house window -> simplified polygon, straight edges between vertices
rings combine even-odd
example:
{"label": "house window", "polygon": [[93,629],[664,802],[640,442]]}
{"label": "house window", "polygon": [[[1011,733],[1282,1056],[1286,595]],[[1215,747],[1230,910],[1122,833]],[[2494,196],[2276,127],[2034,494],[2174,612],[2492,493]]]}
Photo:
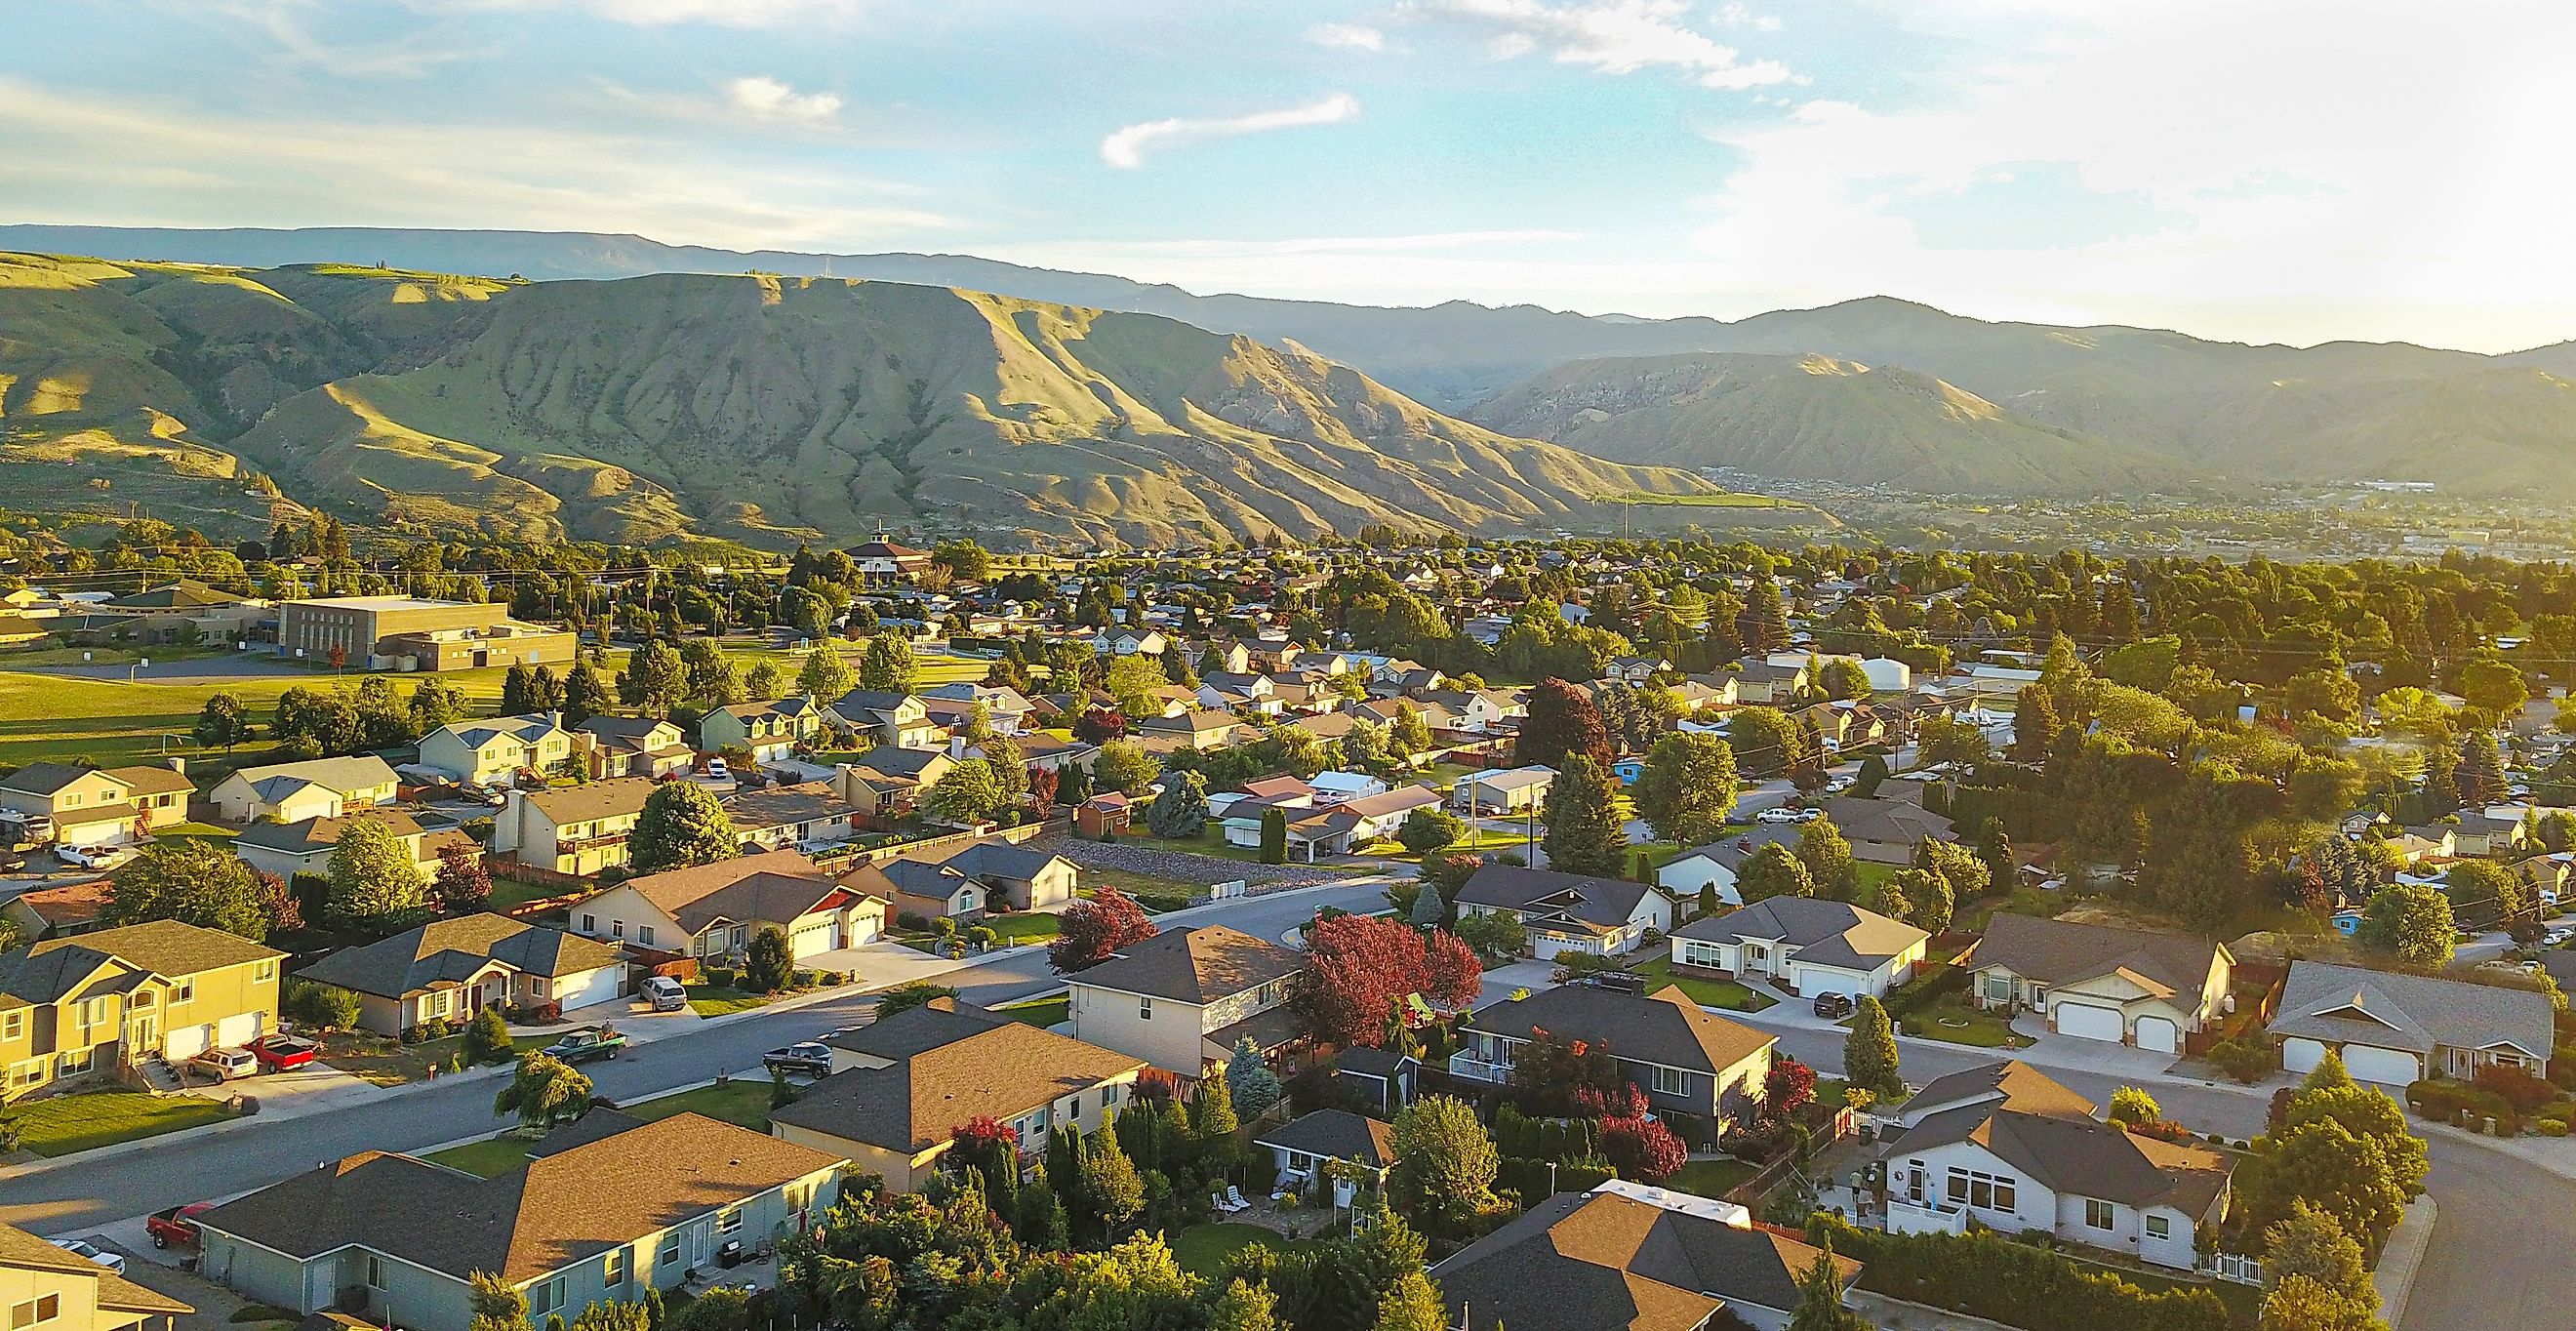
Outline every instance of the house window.
{"label": "house window", "polygon": [[85,1048],[81,1050],[60,1055],[56,1074],[62,1078],[87,1073],[94,1064],[95,1049]]}
{"label": "house window", "polygon": [[625,935],[625,923],[621,921],[611,921],[611,939],[622,939]]}
{"label": "house window", "polygon": [[726,1208],[718,1213],[716,1228],[719,1234],[730,1235],[740,1232],[742,1223],[740,1208]]}
{"label": "house window", "polygon": [[256,964],[253,977],[255,982],[266,982],[276,978],[277,968],[274,960],[265,960]]}
{"label": "house window", "polygon": [[595,914],[586,913],[581,916],[580,932],[586,935],[597,933],[597,920]]}
{"label": "house window", "polygon": [[1722,953],[1717,945],[1698,941],[1684,941],[1682,961],[1686,964],[1718,969],[1724,968]]}
{"label": "house window", "polygon": [[679,1257],[679,1245],[675,1239],[661,1248],[658,1257],[658,1264],[662,1266],[671,1266],[677,1264]]}
{"label": "house window", "polygon": [[1150,997],[1139,996],[1139,1020],[1150,1020],[1152,1016],[1152,1005]]}
{"label": "house window", "polygon": [[86,1001],[83,1005],[83,1024],[88,1025],[104,1024],[110,1020],[110,1000],[105,997],[98,997]]}
{"label": "house window", "polygon": [[2144,1232],[2148,1238],[2156,1240],[2167,1240],[2170,1236],[2170,1218],[2162,1215],[2150,1215],[2144,1218]]}
{"label": "house window", "polygon": [[2016,1179],[1953,1167],[1947,1172],[1947,1200],[1974,1208],[2011,1212],[2015,1210]]}
{"label": "house window", "polygon": [[170,990],[169,1003],[173,1007],[193,1002],[193,979],[182,979],[175,982]]}
{"label": "house window", "polygon": [[23,1037],[25,1032],[25,1015],[23,1011],[13,1011],[0,1015],[0,1039],[16,1040]]}
{"label": "house window", "polygon": [[626,1253],[623,1248],[609,1250],[604,1259],[603,1280],[604,1284],[613,1287],[622,1283],[625,1278],[625,1263]]}
{"label": "house window", "polygon": [[652,947],[655,942],[655,930],[653,926],[643,925],[638,928],[638,941],[641,946]]}
{"label": "house window", "polygon": [[1687,1093],[1689,1086],[1689,1075],[1683,1070],[1654,1064],[1652,1068],[1652,1090],[1658,1093],[1670,1095],[1681,1095]]}
{"label": "house window", "polygon": [[2088,1227],[2096,1230],[2109,1231],[2114,1228],[2116,1221],[2116,1205],[2108,1201],[2087,1198],[2085,1202],[2085,1222]]}
{"label": "house window", "polygon": [[531,1318],[541,1317],[556,1312],[564,1306],[565,1282],[563,1277],[558,1276],[538,1283],[530,1287],[528,1295]]}
{"label": "house window", "polygon": [[387,1288],[382,1257],[370,1254],[367,1259],[366,1283],[368,1287],[380,1290]]}
{"label": "house window", "polygon": [[15,1331],[55,1320],[60,1316],[60,1294],[48,1293],[32,1299],[13,1304],[11,1310],[10,1327]]}

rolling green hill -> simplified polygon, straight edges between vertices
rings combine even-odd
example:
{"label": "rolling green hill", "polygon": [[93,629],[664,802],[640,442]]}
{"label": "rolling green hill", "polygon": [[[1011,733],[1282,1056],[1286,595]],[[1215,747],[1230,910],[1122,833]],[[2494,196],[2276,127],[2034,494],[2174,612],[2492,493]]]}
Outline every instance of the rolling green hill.
{"label": "rolling green hill", "polygon": [[1630,462],[1695,467],[1725,466],[1765,475],[1874,483],[1921,492],[2094,493],[2152,488],[2192,476],[2197,469],[2135,449],[2106,444],[2022,420],[1950,383],[1902,369],[1878,369],[1821,355],[1789,356],[1708,353],[1584,360],[1546,370],[1474,409],[1473,418],[1497,430],[1547,439],[1595,456]]}
{"label": "rolling green hill", "polygon": [[1613,464],[1448,418],[1323,358],[1167,320],[937,288],[832,279],[668,275],[609,282],[522,283],[330,264],[262,270],[0,254],[0,472],[41,459],[76,470],[149,448],[186,457],[209,490],[249,491],[252,468],[298,499],[405,529],[643,541],[704,533],[768,544],[853,537],[883,519],[946,530],[1076,543],[1322,534],[1381,523],[1418,531],[1596,524],[1601,494],[1707,492],[1688,474]]}

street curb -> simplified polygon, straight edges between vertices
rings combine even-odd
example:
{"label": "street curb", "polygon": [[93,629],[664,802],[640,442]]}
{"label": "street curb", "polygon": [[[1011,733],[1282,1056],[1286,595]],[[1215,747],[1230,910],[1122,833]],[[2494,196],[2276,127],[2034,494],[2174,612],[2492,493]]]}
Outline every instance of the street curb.
{"label": "street curb", "polygon": [[2398,1225],[2392,1230],[2377,1267],[2372,1274],[2372,1282],[2381,1299],[2380,1320],[2389,1328],[2401,1327],[2414,1284],[2438,1218],[2439,1206],[2428,1192],[2408,1205]]}

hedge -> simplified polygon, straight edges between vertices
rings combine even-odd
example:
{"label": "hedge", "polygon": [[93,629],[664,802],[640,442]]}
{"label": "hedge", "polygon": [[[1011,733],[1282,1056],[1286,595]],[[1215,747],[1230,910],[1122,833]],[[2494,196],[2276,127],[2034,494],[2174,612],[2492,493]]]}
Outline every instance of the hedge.
{"label": "hedge", "polygon": [[1922,1006],[1953,992],[1964,992],[1969,982],[1969,972],[1946,962],[1924,965],[1915,977],[1886,996],[1881,1005],[1892,1023]]}
{"label": "hedge", "polygon": [[2029,1331],[2230,1331],[2228,1306],[2211,1289],[2195,1288],[2150,1292],[2111,1273],[2097,1270],[2045,1248],[2011,1241],[1993,1233],[1897,1235],[1861,1230],[1833,1216],[1819,1212],[1808,1221],[1807,1240],[1864,1262],[1861,1286],[1881,1294],[1997,1321]]}
{"label": "hedge", "polygon": [[1569,1161],[1600,1156],[1600,1128],[1597,1119],[1533,1119],[1523,1114],[1514,1106],[1506,1102],[1497,1110],[1491,1133],[1500,1154],[1539,1160]]}
{"label": "hedge", "polygon": [[2463,1108],[2480,1118],[2493,1117],[2503,1131],[2519,1131],[2521,1117],[2503,1097],[2460,1081],[2427,1079],[2409,1084],[2404,1091],[2406,1102],[2423,1118],[2456,1125]]}

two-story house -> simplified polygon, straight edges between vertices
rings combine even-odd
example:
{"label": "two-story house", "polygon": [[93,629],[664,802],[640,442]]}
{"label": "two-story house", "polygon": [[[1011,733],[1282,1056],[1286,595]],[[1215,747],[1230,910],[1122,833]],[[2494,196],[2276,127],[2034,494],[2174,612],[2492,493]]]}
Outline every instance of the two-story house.
{"label": "two-story house", "polygon": [[1998,912],[1983,935],[1957,963],[1970,972],[1970,1000],[1991,1010],[2039,1012],[2056,1033],[2170,1053],[2181,1053],[2187,1037],[2211,1026],[2224,1014],[2235,961],[2223,944],[2190,936]]}
{"label": "two-story house", "polygon": [[657,782],[649,777],[613,778],[578,786],[510,790],[495,818],[490,850],[562,874],[587,875],[630,862],[629,839]]}
{"label": "two-story house", "polygon": [[739,954],[763,929],[776,928],[786,937],[791,958],[800,959],[873,941],[883,933],[886,904],[838,884],[801,853],[781,849],[638,877],[579,901],[568,909],[574,932],[585,937],[703,958]]}
{"label": "two-story house", "polygon": [[153,1058],[186,1060],[211,1047],[239,1047],[266,1033],[280,1008],[280,961],[286,954],[228,933],[173,921],[154,921],[41,942],[0,956],[0,1068],[7,1078],[0,1099],[14,1098],[61,1080],[80,1076],[119,1076]]}
{"label": "two-story house", "polygon": [[49,836],[29,838],[80,847],[127,844],[155,818],[166,824],[184,818],[186,798],[193,788],[184,776],[165,767],[143,766],[101,769],[56,762],[35,762],[0,779],[0,807],[22,826],[48,826]]}
{"label": "two-story house", "polygon": [[553,1008],[564,1012],[617,1000],[623,996],[626,967],[624,951],[606,943],[486,912],[432,922],[364,946],[339,949],[298,972],[297,978],[348,990],[360,996],[362,1028],[395,1037],[431,1020],[465,1023],[488,1007]]}
{"label": "two-story house", "polygon": [[170,1331],[177,1317],[194,1313],[194,1307],[142,1286],[85,1257],[10,1225],[0,1225],[0,1306],[14,1331],[143,1331],[147,1328]]}
{"label": "two-story house", "polygon": [[532,784],[542,785],[545,780],[559,773],[574,750],[576,735],[562,726],[559,712],[457,722],[427,733],[419,742],[419,765],[464,783],[488,786],[518,785],[524,774]]}
{"label": "two-story house", "polygon": [[832,1034],[833,1071],[804,1089],[794,1102],[771,1112],[772,1135],[847,1159],[901,1191],[916,1190],[936,1172],[959,1127],[977,1118],[990,1118],[1014,1130],[1021,1152],[1040,1153],[1059,1126],[1094,1131],[1130,1097],[1145,1062],[944,997],[865,1026]]}
{"label": "two-story house", "polygon": [[2038,1229],[2064,1240],[2180,1271],[2198,1268],[2198,1238],[2225,1222],[2236,1157],[2208,1147],[2139,1135],[2096,1118],[2094,1104],[2026,1065],[2014,1062],[1980,1066],[1937,1078],[1907,1101],[1873,1157],[1884,1164],[1882,1193],[1872,1211],[1889,1231],[1965,1233],[1972,1223],[2010,1235]]}
{"label": "two-story house", "polygon": [[854,690],[831,704],[831,728],[853,734],[862,742],[871,742],[899,749],[932,749],[942,742],[944,729],[929,719],[923,701],[914,695],[878,690]]}
{"label": "two-story house", "polygon": [[727,1251],[747,1252],[801,1231],[836,1201],[843,1157],[689,1112],[642,1124],[608,1109],[598,1111],[533,1145],[530,1160],[489,1179],[404,1155],[374,1150],[324,1163],[201,1213],[200,1274],[263,1304],[302,1315],[339,1309],[416,1331],[468,1331],[474,1320],[471,1280],[488,1274],[524,1296],[531,1317],[575,1320],[592,1304],[640,1301],[648,1290],[676,1291],[690,1278],[714,1271]]}
{"label": "two-story house", "polygon": [[317,817],[338,817],[352,809],[391,802],[397,793],[397,774],[379,757],[369,754],[240,768],[215,786],[208,797],[221,819],[234,824],[246,824],[266,818],[289,823]]}
{"label": "two-story house", "polygon": [[685,733],[677,726],[661,718],[598,715],[587,719],[574,728],[591,739],[592,774],[594,778],[640,777],[653,778],[688,772],[694,766],[695,752],[687,745]]}
{"label": "two-story house", "polygon": [[2554,1045],[2553,1006],[2548,996],[2536,991],[2298,959],[2292,961],[2277,1011],[2266,1030],[2282,1040],[2283,1067],[2298,1074],[2315,1068],[2329,1049],[2337,1051],[2354,1079],[2398,1088],[2431,1075],[2466,1080],[2488,1065],[2516,1067],[2545,1078]]}
{"label": "two-story house", "polygon": [[745,852],[847,841],[853,836],[853,820],[857,813],[829,781],[815,781],[739,792],[721,801]]}
{"label": "two-story house", "polygon": [[921,794],[957,765],[945,750],[928,748],[902,748],[880,744],[850,762],[837,765],[832,781],[835,790],[854,810],[869,817],[890,818],[912,812]]}
{"label": "two-story house", "polygon": [[1518,920],[1528,932],[1531,954],[1543,960],[1567,952],[1604,956],[1623,955],[1637,947],[1648,929],[1670,933],[1674,923],[1674,902],[1658,887],[1628,881],[1534,869],[1493,861],[1477,869],[1460,891],[1456,905],[1462,914],[1501,913]]}
{"label": "two-story house", "polygon": [[1842,901],[1781,895],[1726,914],[1701,918],[1674,930],[1668,942],[1675,971],[1702,971],[1744,981],[1772,979],[1792,993],[1806,998],[1825,993],[1881,997],[1907,980],[1924,959],[1930,935],[1922,929]]}
{"label": "two-story house", "polygon": [[757,763],[768,764],[789,756],[804,737],[799,734],[796,719],[770,701],[721,706],[707,713],[699,722],[699,747],[711,751],[744,751]]}
{"label": "two-story house", "polygon": [[1166,932],[1126,945],[1110,958],[1068,977],[1069,1010],[1075,1038],[1141,1058],[1160,1068],[1194,1078],[1228,1061],[1241,1037],[1249,1034],[1266,1055],[1293,1045],[1304,1033],[1288,1005],[1303,958],[1296,950],[1227,927],[1212,925]]}
{"label": "two-story house", "polygon": [[1608,1050],[1622,1074],[1643,1091],[1655,1110],[1696,1114],[1715,1132],[1724,1130],[1758,1101],[1773,1060],[1775,1036],[1704,1011],[1675,985],[1646,996],[1584,984],[1568,984],[1493,1003],[1476,1011],[1458,1030],[1464,1047],[1450,1060],[1450,1075],[1465,1080],[1508,1085],[1518,1050],[1543,1033],[1561,1040],[1579,1040]]}

